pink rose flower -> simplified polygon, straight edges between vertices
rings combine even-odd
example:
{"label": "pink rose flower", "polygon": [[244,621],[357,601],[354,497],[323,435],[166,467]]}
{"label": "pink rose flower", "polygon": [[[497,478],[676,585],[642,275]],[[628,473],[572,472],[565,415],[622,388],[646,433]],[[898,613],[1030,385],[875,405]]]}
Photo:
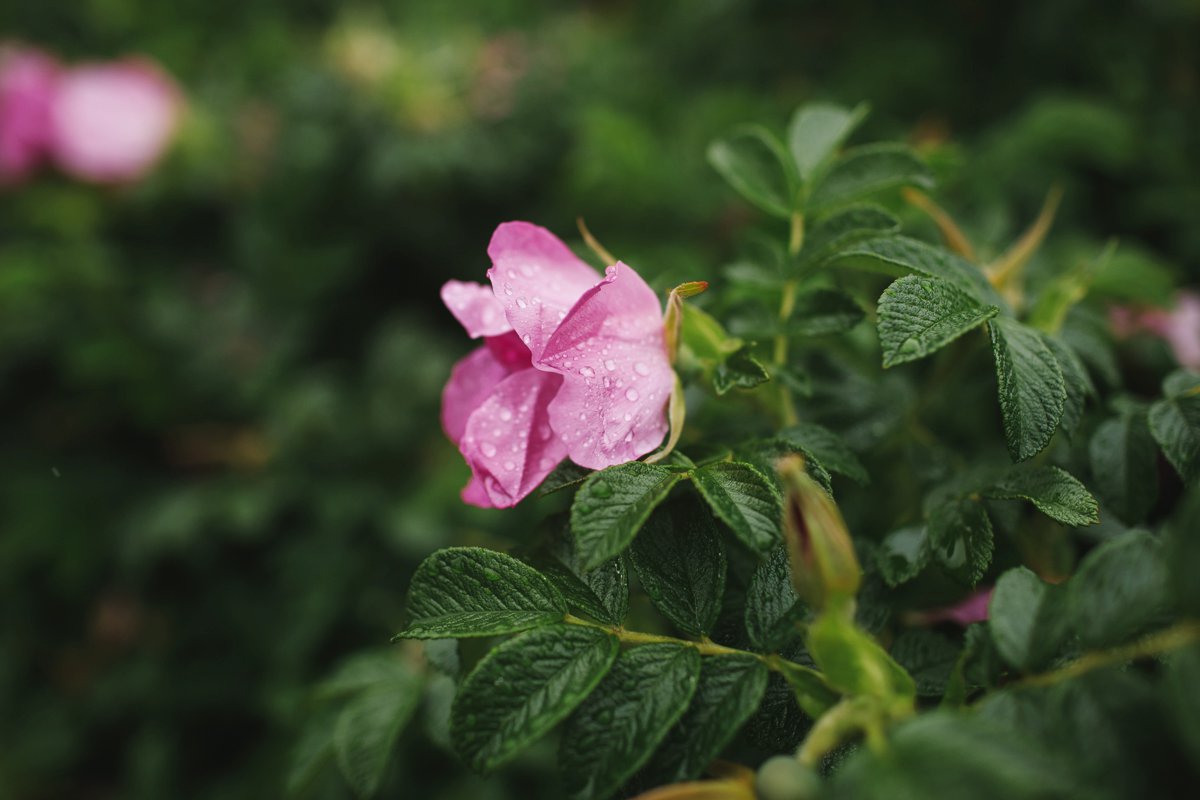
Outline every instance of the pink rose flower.
{"label": "pink rose flower", "polygon": [[492,286],[450,280],[441,290],[442,299],[472,338],[483,338],[485,344],[456,364],[443,393],[442,425],[472,469],[472,478],[462,495],[465,502],[482,507],[509,508],[534,490],[565,457],[586,468],[599,469],[637,459],[656,447],[668,431],[665,408],[675,379],[666,351],[662,310],[657,296],[637,273],[621,262],[607,268],[603,278],[572,253],[559,239],[543,228],[521,221],[498,226],[487,250],[494,266],[487,272]]}
{"label": "pink rose flower", "polygon": [[36,49],[11,46],[0,48],[0,183],[15,183],[25,178],[47,155],[52,137],[51,120],[51,106],[60,69],[52,58]]}
{"label": "pink rose flower", "polygon": [[920,624],[928,625],[944,622],[953,622],[964,627],[977,622],[986,621],[989,617],[988,607],[995,587],[988,587],[973,593],[955,605],[921,612],[915,615],[914,621]]}
{"label": "pink rose flower", "polygon": [[54,160],[63,171],[81,180],[103,183],[129,182],[143,176],[162,155],[176,128],[182,105],[180,95],[171,80],[154,64],[144,59],[131,59],[121,62],[84,65],[68,71],[61,77],[54,97],[52,115]]}
{"label": "pink rose flower", "polygon": [[1110,309],[1110,323],[1116,336],[1126,337],[1139,332],[1147,332],[1166,341],[1180,365],[1191,370],[1200,370],[1200,294],[1184,291],[1177,294],[1175,307],[1169,310],[1153,309],[1139,311],[1123,306],[1115,306]]}

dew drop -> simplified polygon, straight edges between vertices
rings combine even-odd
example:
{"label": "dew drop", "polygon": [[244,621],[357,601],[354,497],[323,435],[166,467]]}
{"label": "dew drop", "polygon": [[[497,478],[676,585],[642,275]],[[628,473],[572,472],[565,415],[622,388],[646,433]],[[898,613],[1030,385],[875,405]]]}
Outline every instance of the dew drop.
{"label": "dew drop", "polygon": [[642,376],[648,376],[651,371],[649,367],[644,363],[642,362],[637,362],[634,366],[635,372]]}
{"label": "dew drop", "polygon": [[513,416],[512,412],[509,408],[505,407],[500,409],[498,415],[501,420],[506,422],[511,420]]}
{"label": "dew drop", "polygon": [[490,568],[484,568],[483,574],[486,579],[490,581],[497,581],[501,579],[501,575],[497,572]]}
{"label": "dew drop", "polygon": [[496,447],[492,443],[488,442],[484,442],[481,446],[481,450],[486,457],[491,457],[495,456],[496,452]]}
{"label": "dew drop", "polygon": [[601,499],[605,499],[611,496],[613,492],[612,488],[606,480],[602,479],[597,479],[591,484],[590,489],[592,495]]}
{"label": "dew drop", "polygon": [[528,334],[526,334],[521,337],[523,342],[528,346],[531,342],[531,336]]}
{"label": "dew drop", "polygon": [[580,369],[580,374],[587,378],[594,377],[595,373],[593,369],[585,366]]}
{"label": "dew drop", "polygon": [[632,419],[632,414],[628,413],[627,412],[624,416],[624,421],[628,422],[633,420]]}
{"label": "dew drop", "polygon": [[633,438],[633,433],[631,429],[624,438],[624,443],[628,443],[632,442]]}
{"label": "dew drop", "polygon": [[626,398],[631,402],[637,401],[639,397],[637,390],[631,387],[632,388],[627,389],[625,393]]}
{"label": "dew drop", "polygon": [[604,363],[606,370],[612,371],[616,369],[616,365],[615,361],[611,359],[607,359]]}
{"label": "dew drop", "polygon": [[527,301],[523,298],[518,298],[516,301],[517,306],[523,309],[527,307]]}
{"label": "dew drop", "polygon": [[586,413],[582,411],[579,415],[579,419],[582,421],[586,421],[587,417]]}
{"label": "dew drop", "polygon": [[584,342],[580,342],[576,344],[575,349],[579,351],[584,351],[585,347],[586,346]]}
{"label": "dew drop", "polygon": [[521,265],[520,268],[521,273],[526,277],[533,277],[535,273],[534,268],[530,265],[526,263]]}
{"label": "dew drop", "polygon": [[505,470],[510,472],[514,470],[516,465],[513,461],[509,460],[504,462],[503,466]]}
{"label": "dew drop", "polygon": [[508,296],[513,296],[513,289],[511,285],[506,283],[504,289],[505,294]]}

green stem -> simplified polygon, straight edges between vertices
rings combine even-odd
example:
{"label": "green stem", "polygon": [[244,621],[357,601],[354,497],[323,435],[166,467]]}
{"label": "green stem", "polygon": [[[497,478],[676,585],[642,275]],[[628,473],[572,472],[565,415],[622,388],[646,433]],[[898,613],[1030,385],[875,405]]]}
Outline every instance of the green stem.
{"label": "green stem", "polygon": [[1007,688],[1022,688],[1051,686],[1080,676],[1094,670],[1125,663],[1139,659],[1161,655],[1200,642],[1200,620],[1185,620],[1168,628],[1131,643],[1110,650],[1089,652],[1061,668],[1044,673],[1030,676],[1011,684]]}
{"label": "green stem", "polygon": [[567,613],[563,620],[568,624],[579,625],[603,630],[615,636],[623,643],[634,644],[667,643],[691,647],[697,650],[703,655],[745,655],[754,657],[771,666],[767,656],[718,644],[705,637],[697,641],[662,635],[627,630],[621,627],[593,622]]}

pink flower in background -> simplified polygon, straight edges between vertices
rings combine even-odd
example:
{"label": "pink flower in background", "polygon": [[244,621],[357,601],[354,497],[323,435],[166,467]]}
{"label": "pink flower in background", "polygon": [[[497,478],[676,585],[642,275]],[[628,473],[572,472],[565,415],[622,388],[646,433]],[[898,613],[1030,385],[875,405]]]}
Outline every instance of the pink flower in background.
{"label": "pink flower in background", "polygon": [[1180,365],[1191,370],[1200,370],[1200,294],[1184,291],[1177,294],[1175,308],[1168,310],[1161,309],[1137,310],[1122,306],[1115,306],[1110,309],[1110,323],[1116,335],[1125,337],[1140,332],[1149,333],[1166,341]]}
{"label": "pink flower in background", "polygon": [[443,393],[442,424],[472,469],[472,479],[463,492],[463,501],[483,507],[508,508],[530,493],[565,457],[586,468],[599,469],[636,459],[658,446],[668,430],[665,408],[675,379],[666,352],[661,306],[655,293],[632,269],[620,262],[607,268],[603,279],[544,228],[523,221],[499,225],[489,245],[491,286],[451,281],[442,288],[442,299],[473,338],[484,338],[486,344],[456,364]]}
{"label": "pink flower in background", "polygon": [[71,69],[61,77],[54,98],[52,116],[54,160],[63,171],[81,180],[104,183],[117,183],[135,180],[149,170],[163,153],[176,127],[181,109],[181,100],[175,85],[156,65],[144,59],[132,59],[121,62],[90,64]]}
{"label": "pink flower in background", "polygon": [[914,621],[920,624],[928,625],[943,622],[953,622],[964,627],[977,622],[986,621],[989,617],[988,606],[995,587],[989,587],[975,592],[953,606],[924,611],[915,615]]}
{"label": "pink flower in background", "polygon": [[52,136],[51,125],[51,108],[59,72],[58,65],[51,57],[35,49],[16,46],[0,47],[0,183],[16,182],[25,178],[47,156]]}

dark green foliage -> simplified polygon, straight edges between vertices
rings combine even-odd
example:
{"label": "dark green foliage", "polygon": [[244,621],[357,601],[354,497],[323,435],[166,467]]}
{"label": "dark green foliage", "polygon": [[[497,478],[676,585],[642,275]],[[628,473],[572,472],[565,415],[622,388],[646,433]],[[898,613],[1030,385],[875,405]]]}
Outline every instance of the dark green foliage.
{"label": "dark green foliage", "polygon": [[684,713],[696,689],[701,669],[701,660],[695,649],[669,644],[652,644],[623,652],[607,676],[589,700],[579,707],[568,721],[563,732],[560,761],[566,797],[582,800],[608,798],[650,758],[655,748]]}
{"label": "dark green foliage", "polygon": [[1026,568],[1020,567],[1003,574],[997,582],[994,595],[989,604],[990,615],[989,628],[997,650],[1003,659],[1019,670],[1029,672],[1045,666],[1056,653],[1068,631],[1070,624],[1066,614],[1066,589],[1044,582]]}
{"label": "dark green foliage", "polygon": [[720,612],[726,577],[726,558],[717,530],[708,511],[691,498],[682,498],[659,508],[649,519],[630,552],[630,558],[638,579],[656,608],[682,631],[694,636],[704,636],[710,632]]}
{"label": "dark green foliage", "polygon": [[661,466],[632,462],[595,473],[588,478],[575,496],[571,512],[571,528],[579,561],[583,569],[591,569],[619,554],[627,547],[658,504],[664,500],[674,485],[683,479],[684,475]]}
{"label": "dark green foliage", "polygon": [[568,715],[596,686],[608,671],[618,653],[618,640],[614,637],[596,629],[555,625],[527,632],[492,650],[465,679],[455,699],[451,724],[451,734],[456,749],[473,770],[487,772],[506,762]]}
{"label": "dark green foliage", "polygon": [[797,636],[797,623],[803,619],[807,612],[807,608],[797,595],[792,583],[786,549],[779,547],[772,551],[761,563],[750,579],[745,598],[745,627],[750,640],[756,649],[765,652],[775,652]]}
{"label": "dark green foliage", "polygon": [[540,573],[510,556],[478,548],[451,548],[438,552],[422,563],[411,583],[406,608],[408,623],[396,638],[432,638],[489,636],[519,631],[560,620],[568,608],[562,594]]}
{"label": "dark green foliage", "polygon": [[718,462],[696,470],[691,475],[693,483],[718,518],[723,521],[746,546],[760,553],[770,552],[781,540],[780,519],[782,513],[781,496],[775,484],[750,464],[734,462]]}
{"label": "dark green foliage", "polygon": [[[88,186],[51,166],[0,189],[0,509],[0,710],[0,796],[161,798],[410,797],[557,799],[553,730],[484,781],[457,759],[448,733],[457,683],[505,641],[428,639],[377,650],[406,620],[404,600],[419,564],[439,548],[463,544],[517,554],[537,573],[492,568],[513,592],[468,592],[452,628],[415,628],[419,636],[499,634],[611,645],[611,636],[678,634],[624,572],[642,521],[672,493],[707,502],[671,485],[734,456],[772,482],[777,457],[800,451],[811,475],[835,492],[866,573],[854,619],[913,676],[920,698],[915,722],[881,721],[881,757],[858,731],[809,768],[792,757],[813,723],[840,704],[799,642],[812,611],[792,604],[785,567],[768,583],[748,542],[770,557],[759,486],[711,515],[729,559],[715,639],[727,648],[782,651],[788,661],[705,654],[701,670],[727,659],[772,669],[762,701],[725,694],[729,720],[752,715],[719,755],[749,770],[782,756],[788,789],[832,797],[1186,797],[1200,780],[1195,708],[1197,587],[1195,380],[1154,332],[1114,335],[1112,305],[1160,319],[1196,276],[1200,109],[1191,90],[1200,19],[1190,4],[978,4],[946,14],[861,0],[827,6],[765,2],[365,4],[106,0],[77,6],[14,0],[0,14],[5,41],[48,47],[66,66],[130,54],[154,58],[175,78],[188,109],[173,148],[142,182]],[[678,457],[659,463],[673,475],[571,547],[539,548],[544,519],[566,511],[588,472],[564,463],[535,495],[503,513],[462,506],[467,470],[437,423],[439,393],[454,362],[474,346],[435,299],[443,280],[485,280],[487,237],[502,218],[543,223],[596,265],[572,229],[578,215],[660,295],[681,281],[709,280],[710,291],[687,302],[736,334],[678,362],[689,411]],[[1039,423],[1035,376],[1006,339],[1007,391],[997,404],[989,344],[977,329],[903,367],[879,370],[897,318],[875,298],[932,280],[1046,346],[1062,375],[1062,414],[1053,427]],[[991,625],[919,627],[923,612],[962,594],[945,566],[987,587],[1023,564],[1059,603],[1069,630],[1026,670],[1000,658]],[[1052,183],[1065,189],[1055,224],[1016,279],[997,291],[983,272],[1013,246]],[[937,177],[929,197],[953,217],[972,248],[946,238],[902,188]],[[648,741],[616,769],[663,752],[692,715],[726,716],[702,702],[703,683],[657,749]],[[743,192],[742,201],[704,161],[705,141],[724,135]],[[968,710],[928,722],[950,649],[961,651],[941,702]],[[977,545],[963,568],[932,543]],[[1008,474],[1004,430],[1030,458]],[[992,542],[977,515],[934,529],[964,509],[985,508]],[[779,319],[784,287],[795,290],[791,317]],[[1100,501],[1097,511],[1058,468]],[[764,128],[725,135],[744,119]]]}
{"label": "dark green foliage", "polygon": [[703,658],[695,693],[687,711],[662,742],[648,768],[657,783],[668,783],[697,778],[721,752],[757,707],[763,696],[769,673],[764,664],[759,659],[744,655],[720,656]]}

